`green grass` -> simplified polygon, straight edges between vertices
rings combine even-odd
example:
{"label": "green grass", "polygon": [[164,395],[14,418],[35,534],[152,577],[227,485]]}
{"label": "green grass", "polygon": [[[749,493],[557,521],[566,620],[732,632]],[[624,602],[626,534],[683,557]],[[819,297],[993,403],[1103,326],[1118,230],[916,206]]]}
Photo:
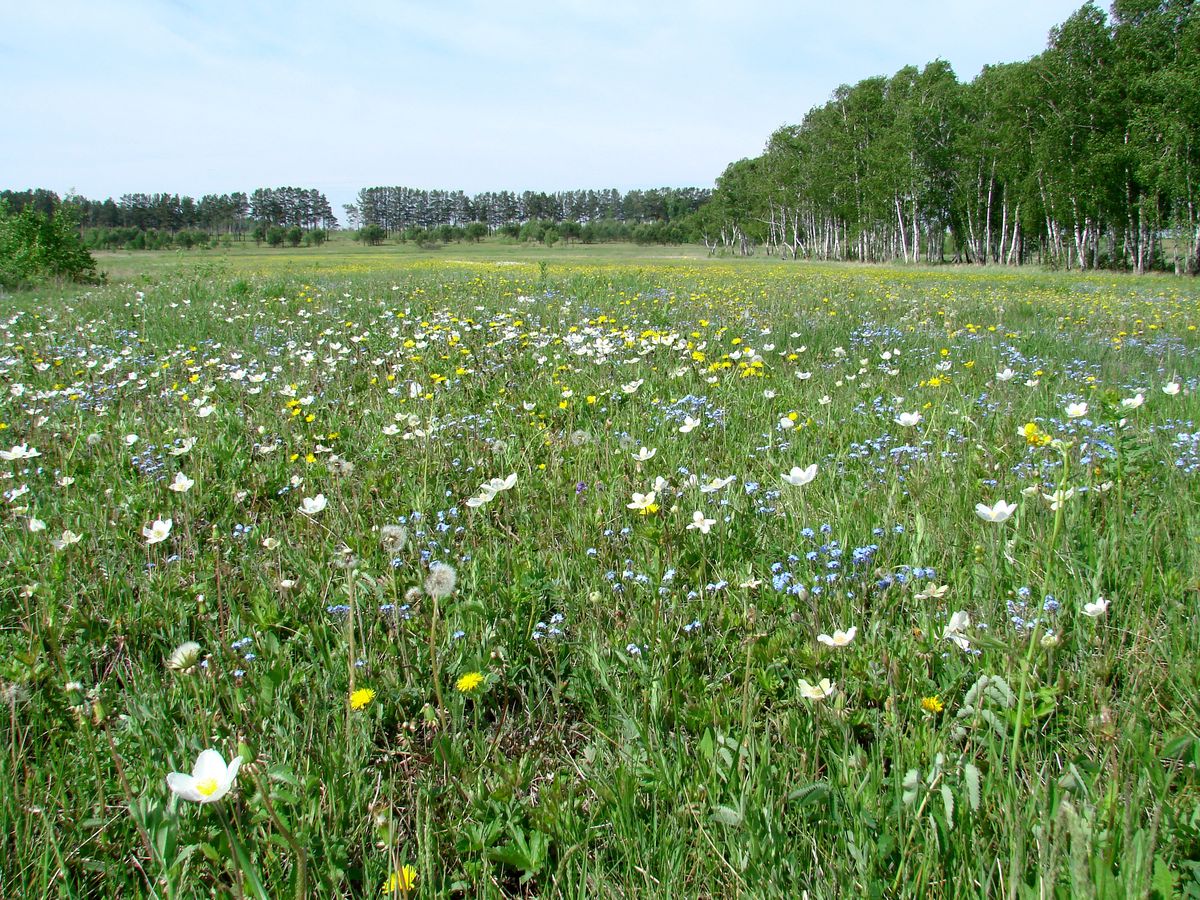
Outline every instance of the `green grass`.
{"label": "green grass", "polygon": [[[0,445],[36,448],[40,456],[6,462],[0,606],[0,896],[370,896],[405,864],[417,871],[413,896],[952,897],[1200,896],[1198,540],[1200,288],[1179,279],[664,260],[690,251],[463,245],[431,253],[340,244],[318,249],[104,255],[108,285],[16,295],[5,302]],[[175,799],[164,780],[208,747],[243,761],[232,791],[213,805]],[[455,591],[436,600],[424,586],[436,561],[456,569]],[[182,642],[198,642],[203,665],[181,673],[165,663]],[[976,502],[1018,504],[1008,522],[982,522]],[[473,509],[482,483],[514,473],[516,484]],[[142,528],[170,516],[169,538],[149,545]],[[815,480],[793,488],[780,475],[816,463]],[[816,638],[853,625],[857,636],[839,649]],[[664,478],[646,515],[628,506]],[[945,630],[958,611],[971,617],[956,642]],[[328,506],[311,517],[297,507],[321,493]],[[708,534],[687,527],[696,511],[714,521]],[[195,481],[186,493],[167,488],[179,471]],[[1111,604],[1098,618],[1083,612],[1100,595]],[[477,671],[483,684],[463,693],[457,680]],[[833,683],[827,698],[805,696],[823,678]],[[348,698],[364,688],[375,695],[358,710]],[[1076,491],[1056,512],[1046,495]],[[83,538],[56,550],[66,528]]]}

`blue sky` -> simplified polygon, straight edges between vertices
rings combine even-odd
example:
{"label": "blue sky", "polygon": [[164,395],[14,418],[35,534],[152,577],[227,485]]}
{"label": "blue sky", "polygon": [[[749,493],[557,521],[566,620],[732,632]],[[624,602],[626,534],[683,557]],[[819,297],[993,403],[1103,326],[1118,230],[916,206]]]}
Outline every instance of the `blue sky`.
{"label": "blue sky", "polygon": [[944,57],[966,81],[985,64],[1025,59],[1044,49],[1047,32],[1082,4],[1057,0],[844,0],[840,2],[525,2],[240,2],[176,0],[0,1],[0,119],[6,126],[0,145],[0,187],[43,187],[101,197],[135,191],[169,191],[193,195],[285,185],[321,188],[339,213],[359,187],[384,184],[488,190],[710,185],[728,162],[759,153],[771,131],[826,100],[837,85]]}

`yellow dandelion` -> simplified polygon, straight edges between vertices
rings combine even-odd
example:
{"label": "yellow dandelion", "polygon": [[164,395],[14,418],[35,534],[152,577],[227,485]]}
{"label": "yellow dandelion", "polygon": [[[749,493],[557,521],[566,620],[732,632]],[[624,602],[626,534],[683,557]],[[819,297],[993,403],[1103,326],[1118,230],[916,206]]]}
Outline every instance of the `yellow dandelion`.
{"label": "yellow dandelion", "polygon": [[931,715],[936,715],[942,712],[944,708],[943,702],[936,696],[926,696],[920,701],[920,705],[923,711]]}
{"label": "yellow dandelion", "polygon": [[353,710],[360,710],[366,707],[375,697],[376,693],[373,689],[367,688],[361,688],[352,692],[349,699],[350,705]]}
{"label": "yellow dandelion", "polygon": [[484,677],[480,672],[474,671],[463,674],[456,682],[455,686],[457,691],[461,693],[469,693],[475,691],[484,681]]}
{"label": "yellow dandelion", "polygon": [[410,865],[406,865],[391,874],[382,887],[382,894],[394,894],[398,892],[406,894],[414,890],[417,879],[416,869]]}

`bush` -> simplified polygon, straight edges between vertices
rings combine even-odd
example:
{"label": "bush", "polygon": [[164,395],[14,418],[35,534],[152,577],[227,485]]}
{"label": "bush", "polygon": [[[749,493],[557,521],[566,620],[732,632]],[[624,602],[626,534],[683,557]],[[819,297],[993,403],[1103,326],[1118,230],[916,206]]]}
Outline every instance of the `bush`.
{"label": "bush", "polygon": [[384,229],[377,225],[372,224],[364,227],[358,232],[357,238],[362,242],[368,246],[376,246],[382,244],[386,236]]}
{"label": "bush", "polygon": [[0,201],[0,285],[11,287],[44,279],[90,281],[96,280],[96,262],[82,242],[74,212],[67,208],[61,208],[54,214],[48,216],[29,205],[16,214],[10,213],[7,203]]}

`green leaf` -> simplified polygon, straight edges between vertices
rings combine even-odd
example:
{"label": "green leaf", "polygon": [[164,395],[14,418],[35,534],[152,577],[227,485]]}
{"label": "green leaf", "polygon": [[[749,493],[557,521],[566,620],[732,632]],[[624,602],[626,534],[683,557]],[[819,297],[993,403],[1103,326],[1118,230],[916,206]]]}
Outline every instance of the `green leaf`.
{"label": "green leaf", "polygon": [[955,804],[954,805],[953,793],[947,784],[943,783],[940,788],[946,815],[948,829],[953,831],[954,825],[954,821],[953,817]]}
{"label": "green leaf", "polygon": [[788,801],[798,806],[804,806],[824,802],[829,794],[829,785],[824,782],[815,782],[793,790],[787,795]]}
{"label": "green leaf", "polygon": [[963,768],[964,781],[967,791],[968,802],[972,811],[978,811],[980,806],[980,773],[977,767],[971,763],[967,763]]}
{"label": "green leaf", "polygon": [[738,827],[742,824],[743,816],[741,812],[728,806],[719,806],[714,809],[712,816],[714,820],[730,827]]}

